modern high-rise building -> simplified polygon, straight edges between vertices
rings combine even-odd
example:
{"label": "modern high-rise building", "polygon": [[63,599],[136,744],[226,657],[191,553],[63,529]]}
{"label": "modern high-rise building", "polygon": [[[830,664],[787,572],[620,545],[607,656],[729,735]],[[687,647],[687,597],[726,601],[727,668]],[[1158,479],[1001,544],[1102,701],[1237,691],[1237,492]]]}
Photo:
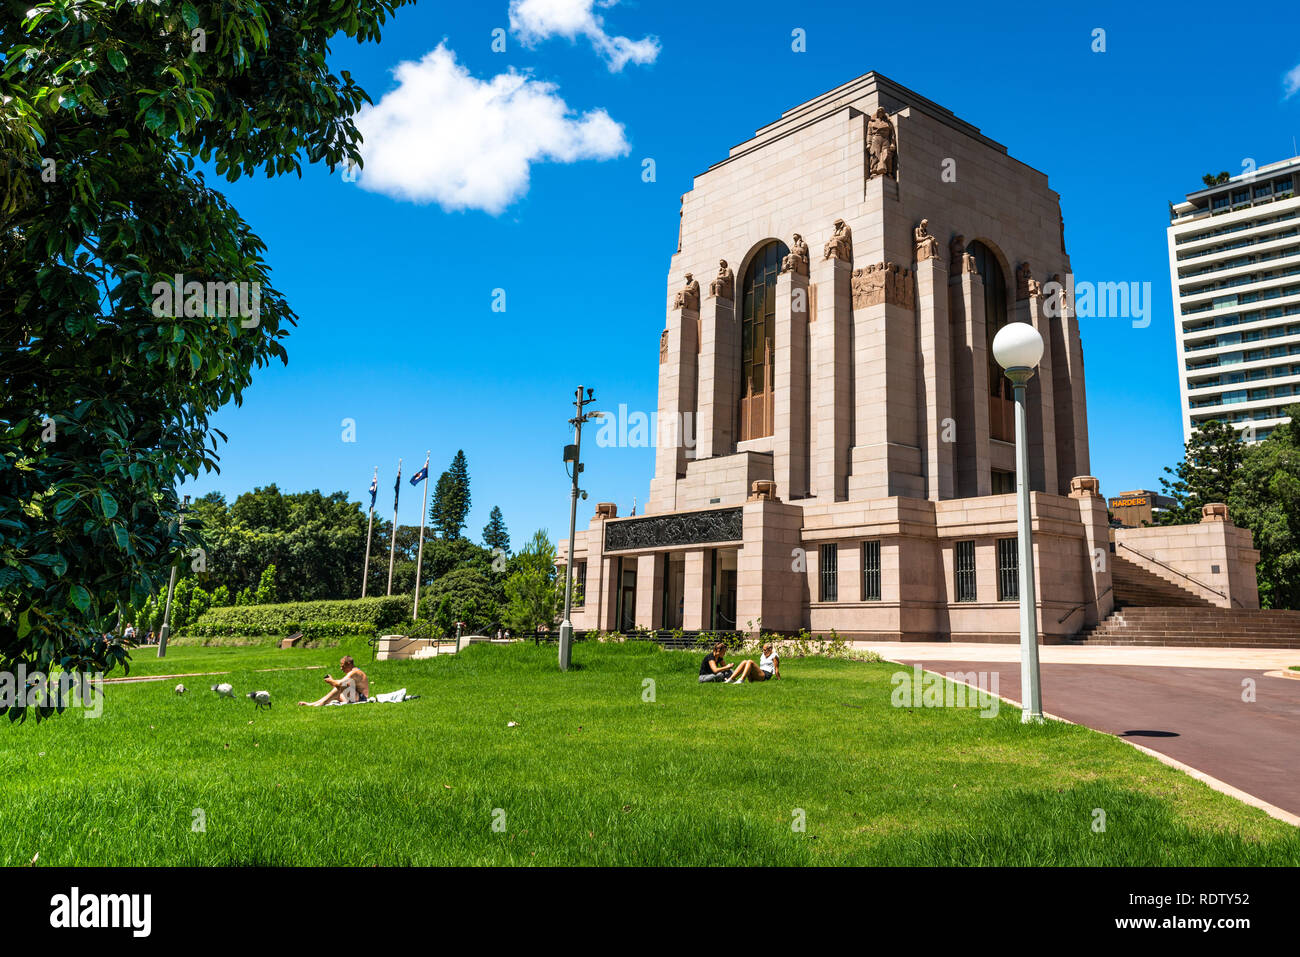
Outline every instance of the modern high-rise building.
{"label": "modern high-rise building", "polygon": [[1300,162],[1300,155],[1235,176],[1186,195],[1185,201],[1171,205],[1171,221],[1167,235],[1177,334],[1184,438],[1203,423],[1216,418],[1234,424],[1251,442],[1265,438],[1275,426],[1287,421],[1283,409],[1300,399],[1300,199],[1294,190]]}

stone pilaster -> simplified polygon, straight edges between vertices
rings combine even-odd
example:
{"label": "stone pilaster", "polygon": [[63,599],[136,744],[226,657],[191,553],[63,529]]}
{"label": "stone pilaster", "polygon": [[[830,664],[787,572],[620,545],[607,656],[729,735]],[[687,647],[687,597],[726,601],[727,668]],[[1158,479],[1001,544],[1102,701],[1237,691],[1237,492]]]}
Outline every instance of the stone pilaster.
{"label": "stone pilaster", "polygon": [[739,333],[735,317],[734,302],[730,299],[710,296],[703,301],[700,319],[701,336],[699,362],[697,441],[694,457],[700,459],[729,454],[734,448],[736,437],[733,432],[739,398],[736,392],[739,379]]}
{"label": "stone pilaster", "polygon": [[796,568],[794,549],[801,547],[802,508],[771,499],[752,499],[743,506],[743,546],[738,554],[736,626],[741,630],[752,629],[783,631],[796,631],[807,623],[803,619],[807,575]]}
{"label": "stone pilaster", "polygon": [[918,441],[922,450],[926,497],[935,501],[955,496],[954,451],[957,428],[953,413],[951,334],[948,313],[947,271],[941,259],[932,257],[917,263],[915,272],[919,334],[917,361],[919,367],[918,392]]}
{"label": "stone pilaster", "polygon": [[701,317],[698,309],[687,307],[672,307],[668,314],[667,329],[661,334],[659,372],[659,400],[656,445],[656,465],[647,512],[671,511],[676,508],[676,480],[685,474],[687,461],[683,426],[696,412],[698,363],[699,359],[697,337]]}
{"label": "stone pilaster", "polygon": [[1063,494],[1058,480],[1055,429],[1053,336],[1050,320],[1043,313],[1043,297],[1038,294],[1017,301],[1015,310],[1016,320],[1032,324],[1039,331],[1044,343],[1043,357],[1034,375],[1030,380],[1026,391],[1031,488],[1055,495]]}
{"label": "stone pilaster", "polygon": [[991,494],[988,358],[988,348],[984,310],[984,286],[978,273],[964,272],[949,277],[954,377],[954,412],[957,423],[957,439],[955,453],[956,494],[961,497],[983,496]]}
{"label": "stone pilaster", "polygon": [[926,498],[918,444],[917,333],[911,272],[889,263],[876,263],[853,270],[852,291],[854,334],[854,434],[849,481],[849,499],[854,500],[898,496]]}
{"label": "stone pilaster", "polygon": [[809,329],[811,356],[811,414],[812,432],[810,474],[812,495],[823,501],[843,501],[846,497],[849,450],[852,443],[852,351],[850,337],[852,325],[851,281],[853,264],[836,259],[828,259],[816,264],[817,314]]}
{"label": "stone pilaster", "polygon": [[787,271],[777,278],[774,351],[773,465],[778,497],[787,500],[805,497],[808,492],[809,437],[808,432],[808,278]]}
{"label": "stone pilaster", "polygon": [[1088,472],[1090,465],[1083,359],[1079,327],[1071,296],[1061,294],[1060,318],[1052,320],[1054,332],[1053,354],[1056,358],[1054,390],[1058,455],[1058,476],[1071,476]]}

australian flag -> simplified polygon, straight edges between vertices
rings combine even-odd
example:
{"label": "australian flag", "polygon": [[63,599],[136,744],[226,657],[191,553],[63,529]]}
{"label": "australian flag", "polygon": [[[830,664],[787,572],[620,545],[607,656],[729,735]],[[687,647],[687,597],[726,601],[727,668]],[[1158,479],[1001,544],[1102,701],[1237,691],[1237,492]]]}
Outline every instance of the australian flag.
{"label": "australian flag", "polygon": [[377,470],[375,471],[369,490],[371,499],[370,510],[374,511],[377,493]]}
{"label": "australian flag", "polygon": [[400,494],[401,468],[399,461],[399,466],[395,482],[394,491],[395,496],[394,501],[394,513],[397,513]]}
{"label": "australian flag", "polygon": [[427,457],[426,462],[422,468],[410,478],[410,482],[413,486],[417,485],[428,477],[429,471],[429,465]]}

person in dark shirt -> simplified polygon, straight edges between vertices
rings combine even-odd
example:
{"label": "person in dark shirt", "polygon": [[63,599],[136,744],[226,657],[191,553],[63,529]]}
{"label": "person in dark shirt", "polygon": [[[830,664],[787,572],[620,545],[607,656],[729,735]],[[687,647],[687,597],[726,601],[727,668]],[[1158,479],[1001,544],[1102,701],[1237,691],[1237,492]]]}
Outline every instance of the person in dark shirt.
{"label": "person in dark shirt", "polygon": [[704,658],[700,666],[699,683],[712,682],[725,682],[730,678],[733,672],[732,667],[725,662],[725,645],[721,641],[714,645],[712,652]]}

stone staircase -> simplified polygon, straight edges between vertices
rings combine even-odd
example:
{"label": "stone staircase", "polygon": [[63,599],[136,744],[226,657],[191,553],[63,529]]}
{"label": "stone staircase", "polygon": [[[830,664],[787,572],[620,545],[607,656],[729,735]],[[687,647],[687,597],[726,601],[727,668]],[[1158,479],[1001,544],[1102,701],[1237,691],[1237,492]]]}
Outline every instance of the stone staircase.
{"label": "stone staircase", "polygon": [[1157,607],[1181,607],[1212,608],[1217,606],[1177,583],[1172,578],[1157,574],[1116,553],[1110,556],[1113,588],[1116,606]]}
{"label": "stone staircase", "polygon": [[1156,574],[1115,553],[1112,558],[1112,578],[1116,607],[1113,613],[1095,626],[1079,633],[1068,643],[1082,645],[1195,646],[1254,648],[1300,648],[1300,611],[1251,610],[1219,607],[1179,585],[1170,577]]}
{"label": "stone staircase", "polygon": [[1152,607],[1124,606],[1117,609],[1103,621],[1071,639],[1070,644],[1099,645],[1235,647],[1242,648],[1300,648],[1300,611],[1251,610],[1218,608],[1159,606]]}

